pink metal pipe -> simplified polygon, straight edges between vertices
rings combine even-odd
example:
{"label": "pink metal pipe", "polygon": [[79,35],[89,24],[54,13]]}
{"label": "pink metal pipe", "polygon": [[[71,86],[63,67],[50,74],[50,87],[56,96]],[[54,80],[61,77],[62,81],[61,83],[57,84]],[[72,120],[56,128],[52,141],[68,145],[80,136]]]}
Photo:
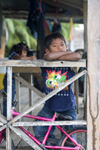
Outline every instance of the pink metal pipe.
{"label": "pink metal pipe", "polygon": [[50,149],[54,149],[58,150],[56,149],[67,150],[80,150],[80,149],[77,145],[77,147],[70,148],[72,147],[67,147],[55,146],[46,146],[44,147]]}
{"label": "pink metal pipe", "polygon": [[[52,121],[52,118],[48,118],[42,117],[31,115],[25,115],[22,117],[25,117],[35,119],[45,121]],[[15,115],[13,116],[17,116],[21,113],[18,112],[15,112],[12,108],[12,116]]]}
{"label": "pink metal pipe", "polygon": [[[45,136],[42,143],[45,144],[50,133],[52,126],[49,126]],[[54,113],[52,120],[53,121],[55,121],[56,117],[56,115]]]}
{"label": "pink metal pipe", "polygon": [[18,127],[26,134],[34,141],[39,145],[42,143],[36,139],[33,135],[24,128],[22,127]]}

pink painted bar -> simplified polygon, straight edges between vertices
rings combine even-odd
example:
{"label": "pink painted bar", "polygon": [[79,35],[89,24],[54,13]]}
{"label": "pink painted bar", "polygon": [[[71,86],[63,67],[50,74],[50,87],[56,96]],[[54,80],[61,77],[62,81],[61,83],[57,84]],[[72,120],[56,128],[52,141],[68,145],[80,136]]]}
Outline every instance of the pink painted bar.
{"label": "pink painted bar", "polygon": [[[49,126],[45,136],[42,143],[45,144],[49,135],[49,134],[51,130],[52,126]],[[56,117],[56,115],[54,113],[52,120],[53,121],[55,121]]]}
{"label": "pink painted bar", "polygon": [[[25,117],[39,120],[46,121],[52,121],[52,118],[48,118],[42,117],[31,115],[25,115],[22,117]],[[18,112],[15,112],[12,108],[12,116],[15,115],[13,116],[17,116],[21,113]],[[56,116],[55,113],[54,115]]]}

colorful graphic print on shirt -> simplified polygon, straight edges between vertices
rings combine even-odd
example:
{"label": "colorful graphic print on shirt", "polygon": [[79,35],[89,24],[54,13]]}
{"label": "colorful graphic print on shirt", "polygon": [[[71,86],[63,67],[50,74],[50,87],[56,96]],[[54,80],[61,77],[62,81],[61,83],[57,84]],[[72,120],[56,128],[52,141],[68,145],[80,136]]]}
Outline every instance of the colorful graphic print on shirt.
{"label": "colorful graphic print on shirt", "polygon": [[[50,89],[54,89],[53,90],[57,88],[61,85],[67,81],[67,72],[69,71],[64,72],[66,73],[61,74],[61,70],[57,72],[55,70],[51,71],[50,69],[50,71],[46,70],[47,74],[46,81],[46,87]],[[66,89],[62,89],[64,90],[68,90],[68,87],[64,88]]]}

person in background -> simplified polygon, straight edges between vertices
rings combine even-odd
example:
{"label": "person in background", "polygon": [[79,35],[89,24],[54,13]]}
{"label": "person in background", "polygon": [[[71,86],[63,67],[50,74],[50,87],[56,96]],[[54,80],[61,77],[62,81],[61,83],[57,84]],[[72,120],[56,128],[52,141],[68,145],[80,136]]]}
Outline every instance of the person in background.
{"label": "person in background", "polygon": [[[43,107],[41,111],[38,114],[38,116],[46,117],[51,118],[55,112],[60,112],[62,115],[67,116],[71,116],[72,120],[77,120],[76,105],[75,99],[74,95],[72,91],[72,82],[71,84],[67,86],[67,87],[60,91],[45,102]],[[66,51],[66,43],[64,37],[60,33],[54,32],[45,37],[44,42],[45,49],[45,53],[43,59],[49,61],[62,60],[73,61],[77,61],[81,59],[81,57],[79,53]],[[44,87],[44,91],[46,95],[48,94],[55,89],[74,76],[75,74],[72,68],[68,67],[43,67],[42,70],[43,83]],[[34,132],[36,137],[39,139],[40,137],[44,137],[45,134],[47,130],[48,126],[34,126],[33,129]],[[54,134],[53,133],[55,129],[55,127],[53,126],[49,136],[50,138],[54,138]],[[67,131],[68,130],[74,126],[72,125],[68,125],[70,126],[66,126]]]}
{"label": "person in background", "polygon": [[[12,46],[10,53],[9,54],[9,59],[12,60],[10,59],[21,60],[34,60],[37,58],[34,56],[27,57],[27,54],[29,50],[29,47],[24,43],[26,42],[22,42],[14,45],[13,44],[13,48]],[[7,98],[5,97],[3,97],[3,114],[6,118],[7,116]],[[14,72],[12,75],[12,103],[15,97],[15,83]],[[3,80],[4,90],[7,94],[7,71],[6,73]]]}

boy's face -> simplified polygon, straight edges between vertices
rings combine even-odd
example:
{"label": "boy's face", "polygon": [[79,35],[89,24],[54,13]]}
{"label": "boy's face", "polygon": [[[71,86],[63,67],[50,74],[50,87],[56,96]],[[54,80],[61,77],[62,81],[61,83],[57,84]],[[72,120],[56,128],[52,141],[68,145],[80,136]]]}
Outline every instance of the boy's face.
{"label": "boy's face", "polygon": [[22,50],[22,54],[19,56],[26,57],[27,55],[27,51],[26,50]]}
{"label": "boy's face", "polygon": [[[66,51],[66,48],[67,48],[64,42],[62,39],[58,38],[57,39],[53,39],[49,47],[49,49],[46,49],[46,53],[50,53],[50,52],[59,52],[59,51]],[[50,50],[49,50],[50,49]]]}

